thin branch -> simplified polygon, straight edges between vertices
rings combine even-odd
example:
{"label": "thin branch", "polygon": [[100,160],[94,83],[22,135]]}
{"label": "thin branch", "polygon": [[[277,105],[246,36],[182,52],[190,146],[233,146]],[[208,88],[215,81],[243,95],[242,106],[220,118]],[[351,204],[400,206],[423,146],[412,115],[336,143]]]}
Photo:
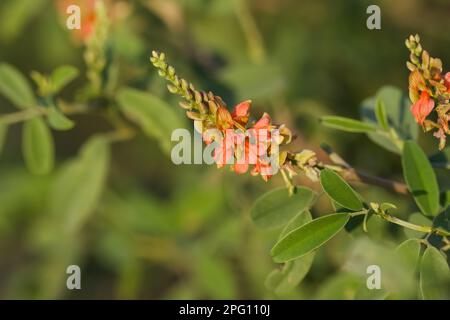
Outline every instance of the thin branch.
{"label": "thin branch", "polygon": [[33,108],[25,109],[17,112],[11,113],[1,116],[0,117],[0,124],[7,125],[17,123],[28,120],[32,118],[40,116],[46,113],[47,109],[40,107],[35,107]]}
{"label": "thin branch", "polygon": [[331,162],[341,167],[342,169],[342,173],[345,179],[352,183],[361,183],[378,186],[390,191],[400,194],[409,194],[408,188],[404,183],[391,180],[366,174],[359,171],[350,166],[343,158],[333,151],[330,146],[325,145],[321,145],[322,149],[326,152]]}

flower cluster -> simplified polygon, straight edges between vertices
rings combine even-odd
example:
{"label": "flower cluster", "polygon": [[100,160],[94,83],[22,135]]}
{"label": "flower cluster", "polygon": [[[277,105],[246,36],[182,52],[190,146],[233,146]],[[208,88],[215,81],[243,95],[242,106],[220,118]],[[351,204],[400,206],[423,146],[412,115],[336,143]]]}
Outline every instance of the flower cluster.
{"label": "flower cluster", "polygon": [[410,61],[407,62],[407,67],[411,72],[409,78],[409,95],[412,102],[411,110],[416,120],[422,127],[426,131],[435,130],[434,136],[439,139],[439,149],[444,149],[446,142],[446,136],[450,133],[448,123],[450,119],[450,72],[443,74],[442,62],[440,59],[430,57],[429,53],[423,49],[420,43],[420,39],[417,34],[416,36],[410,36],[406,41],[406,45],[410,52]]}
{"label": "flower cluster", "polygon": [[[193,85],[177,75],[174,68],[166,63],[165,54],[153,51],[151,59],[152,64],[158,69],[159,75],[169,81],[168,89],[171,93],[180,95],[184,100],[179,104],[186,112],[187,117],[193,120],[196,130],[202,134],[204,142],[208,144],[215,142],[217,146],[214,153],[215,162],[219,168],[229,164],[234,172],[241,174],[249,171],[254,176],[260,175],[266,182],[274,173],[273,163],[270,159],[276,158],[277,164],[286,180],[290,181],[296,173],[294,169],[299,169],[312,179],[317,180],[318,174],[316,153],[307,149],[297,153],[288,151],[279,152],[279,148],[292,143],[292,131],[284,125],[278,125],[274,124],[269,114],[265,113],[257,120],[251,121],[250,110],[252,101],[248,100],[240,103],[230,112],[221,97],[215,95],[211,92],[197,91]],[[211,129],[218,131],[218,135],[205,134]]]}

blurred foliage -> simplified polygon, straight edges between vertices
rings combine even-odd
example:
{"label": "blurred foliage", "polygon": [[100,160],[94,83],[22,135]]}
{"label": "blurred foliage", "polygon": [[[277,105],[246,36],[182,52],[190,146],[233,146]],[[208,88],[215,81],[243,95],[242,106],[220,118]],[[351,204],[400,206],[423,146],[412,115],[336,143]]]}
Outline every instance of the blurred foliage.
{"label": "blurred foliage", "polygon": [[[405,66],[408,55],[403,40],[411,33],[420,32],[430,52],[450,62],[448,23],[450,6],[447,0],[351,1],[236,0],[152,0],[104,1],[112,16],[105,63],[111,64],[107,95],[129,95],[138,100],[155,99],[162,110],[168,101],[173,108],[157,127],[140,122],[150,139],[140,133],[131,140],[109,145],[96,133],[109,131],[110,124],[95,114],[70,116],[77,125],[70,131],[53,132],[56,171],[44,176],[33,176],[23,167],[20,124],[0,129],[0,219],[0,298],[115,298],[192,299],[263,298],[328,299],[385,298],[382,293],[374,297],[364,290],[367,264],[381,264],[391,288],[406,288],[405,292],[395,292],[392,298],[420,298],[410,278],[386,249],[411,237],[420,237],[377,219],[368,220],[369,233],[363,236],[361,228],[352,233],[342,232],[325,247],[316,252],[310,271],[300,285],[290,293],[283,293],[284,279],[295,265],[274,273],[269,251],[278,238],[274,232],[258,230],[250,221],[250,210],[255,199],[264,192],[284,184],[277,176],[266,184],[252,177],[238,176],[205,165],[174,166],[155,137],[168,131],[168,118],[181,119],[182,112],[150,66],[149,57],[153,48],[166,52],[180,72],[199,87],[216,92],[230,105],[245,99],[252,99],[257,112],[270,111],[276,121],[297,129],[295,147],[316,149],[320,142],[326,141],[354,166],[377,175],[401,179],[401,158],[373,143],[364,135],[353,135],[324,128],[317,119],[328,114],[358,118],[359,106],[367,97],[374,96],[382,85],[394,85],[406,92],[408,71]],[[66,12],[60,8],[64,0],[3,0],[0,4],[0,61],[9,63],[28,76],[34,69],[47,75],[62,65],[71,65],[80,70],[80,75],[60,92],[60,99],[82,101],[92,93],[77,91],[88,82],[83,46],[65,26]],[[401,219],[418,209],[413,201],[379,189],[362,187],[357,190],[370,199],[395,202]],[[366,9],[369,4],[379,4],[382,11],[382,30],[372,32],[366,28]],[[82,271],[82,290],[68,291],[65,286],[67,265],[78,264]],[[333,212],[330,202],[320,195],[312,217],[321,212]],[[440,170],[437,174],[441,191],[450,188],[449,171]],[[430,250],[423,268],[442,268],[443,262],[430,260],[437,253]],[[14,105],[1,95],[0,110],[2,114],[15,111]],[[52,163],[36,164],[31,155],[26,164],[47,172]],[[427,143],[431,138],[419,135],[429,154],[436,153],[435,143]],[[151,97],[137,95],[125,86],[153,93]],[[274,293],[263,284],[270,272],[273,281],[268,287],[278,286]],[[149,110],[130,107],[128,111],[138,117]],[[46,135],[38,123],[29,128]]]}

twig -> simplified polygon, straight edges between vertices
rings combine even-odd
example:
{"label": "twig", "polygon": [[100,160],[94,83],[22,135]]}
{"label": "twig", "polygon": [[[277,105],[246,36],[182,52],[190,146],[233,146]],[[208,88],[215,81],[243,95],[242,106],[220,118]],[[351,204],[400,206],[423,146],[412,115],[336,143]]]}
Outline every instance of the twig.
{"label": "twig", "polygon": [[8,125],[28,120],[29,119],[45,114],[47,111],[47,109],[40,107],[35,107],[33,108],[25,109],[20,111],[0,116],[0,124],[7,125]]}
{"label": "twig", "polygon": [[335,164],[341,167],[344,178],[350,182],[358,182],[366,184],[378,186],[393,192],[400,194],[409,194],[408,188],[404,183],[391,180],[366,174],[359,171],[350,166],[344,159],[332,150],[330,146],[326,145],[321,145],[322,149],[326,152],[330,160]]}

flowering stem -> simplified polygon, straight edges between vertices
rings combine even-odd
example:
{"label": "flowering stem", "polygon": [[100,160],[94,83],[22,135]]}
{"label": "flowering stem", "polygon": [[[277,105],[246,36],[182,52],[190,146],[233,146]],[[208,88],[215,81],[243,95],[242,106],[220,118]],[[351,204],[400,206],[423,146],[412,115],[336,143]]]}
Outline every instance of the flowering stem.
{"label": "flowering stem", "polygon": [[280,171],[287,187],[290,196],[294,193],[295,189],[295,187],[293,183],[291,177],[290,179],[288,175],[283,168]]}

